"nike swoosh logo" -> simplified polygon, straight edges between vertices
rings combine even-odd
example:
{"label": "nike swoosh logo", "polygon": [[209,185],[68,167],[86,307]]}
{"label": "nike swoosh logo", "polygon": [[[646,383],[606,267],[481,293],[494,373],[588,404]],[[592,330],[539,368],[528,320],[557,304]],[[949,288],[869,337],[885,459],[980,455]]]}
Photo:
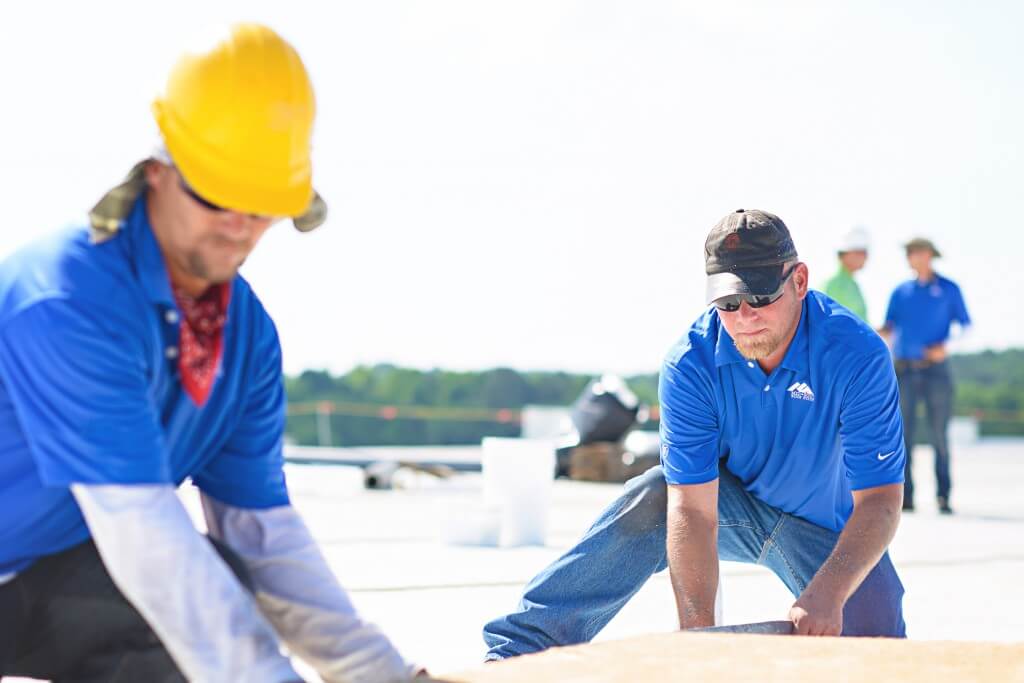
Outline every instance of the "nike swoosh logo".
{"label": "nike swoosh logo", "polygon": [[893,451],[886,454],[878,453],[877,457],[879,461],[883,461],[891,456],[895,454],[896,451]]}

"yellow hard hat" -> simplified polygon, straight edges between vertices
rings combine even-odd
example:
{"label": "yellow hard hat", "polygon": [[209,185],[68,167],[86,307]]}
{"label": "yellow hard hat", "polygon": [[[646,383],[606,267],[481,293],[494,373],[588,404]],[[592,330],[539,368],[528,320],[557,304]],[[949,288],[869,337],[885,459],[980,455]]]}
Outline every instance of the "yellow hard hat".
{"label": "yellow hard hat", "polygon": [[311,229],[322,222],[327,208],[313,190],[310,151],[312,127],[315,114],[314,92],[305,68],[295,49],[271,29],[257,24],[241,24],[232,28],[230,35],[205,53],[184,55],[172,70],[164,93],[153,102],[152,110],[169,154],[189,185],[201,196],[220,206],[245,213],[294,217],[298,229]]}

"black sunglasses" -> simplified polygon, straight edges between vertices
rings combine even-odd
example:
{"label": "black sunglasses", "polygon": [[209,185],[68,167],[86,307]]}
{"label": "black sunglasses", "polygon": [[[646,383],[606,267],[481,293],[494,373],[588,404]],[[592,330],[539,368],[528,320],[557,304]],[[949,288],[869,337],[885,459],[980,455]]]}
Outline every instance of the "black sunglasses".
{"label": "black sunglasses", "polygon": [[[179,173],[179,180],[181,189],[194,201],[206,209],[217,212],[227,212],[232,210],[213,203],[203,197],[188,185],[183,176]],[[256,219],[265,219],[269,217],[258,214],[247,214]]]}
{"label": "black sunglasses", "polygon": [[717,309],[728,312],[736,312],[744,302],[753,308],[759,308],[767,306],[777,301],[783,295],[785,284],[799,264],[794,264],[784,275],[777,290],[771,294],[767,295],[739,294],[728,295],[717,299],[713,302]]}
{"label": "black sunglasses", "polygon": [[207,200],[197,193],[188,185],[183,176],[179,172],[179,178],[181,189],[198,204],[211,211],[222,212],[228,211],[229,210]]}

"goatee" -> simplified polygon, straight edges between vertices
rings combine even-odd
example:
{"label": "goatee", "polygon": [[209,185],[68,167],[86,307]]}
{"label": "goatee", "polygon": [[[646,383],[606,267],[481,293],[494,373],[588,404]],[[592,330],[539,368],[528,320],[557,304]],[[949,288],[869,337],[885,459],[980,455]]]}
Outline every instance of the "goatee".
{"label": "goatee", "polygon": [[762,359],[769,356],[778,348],[780,341],[780,337],[770,332],[766,332],[754,339],[744,341],[734,340],[734,345],[739,352],[745,359],[753,361]]}

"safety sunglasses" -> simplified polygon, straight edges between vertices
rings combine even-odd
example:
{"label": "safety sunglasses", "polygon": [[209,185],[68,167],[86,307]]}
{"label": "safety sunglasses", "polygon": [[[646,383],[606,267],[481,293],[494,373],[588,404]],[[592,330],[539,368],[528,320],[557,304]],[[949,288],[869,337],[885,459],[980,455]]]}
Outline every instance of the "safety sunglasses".
{"label": "safety sunglasses", "polygon": [[[185,180],[182,174],[179,171],[179,183],[182,190],[194,201],[206,209],[216,212],[227,212],[231,210],[209,201],[196,192]],[[253,218],[259,220],[269,219],[270,217],[257,214],[247,214]]]}
{"label": "safety sunglasses", "polygon": [[785,284],[792,274],[798,264],[794,264],[784,275],[776,291],[769,295],[735,294],[722,297],[717,299],[713,302],[717,309],[727,312],[734,312],[738,310],[745,301],[751,308],[759,308],[767,306],[776,302],[784,293]]}
{"label": "safety sunglasses", "polygon": [[183,176],[179,173],[179,180],[181,189],[192,199],[201,206],[211,211],[222,212],[228,211],[229,210],[211,202],[204,198],[196,192],[188,185]]}

